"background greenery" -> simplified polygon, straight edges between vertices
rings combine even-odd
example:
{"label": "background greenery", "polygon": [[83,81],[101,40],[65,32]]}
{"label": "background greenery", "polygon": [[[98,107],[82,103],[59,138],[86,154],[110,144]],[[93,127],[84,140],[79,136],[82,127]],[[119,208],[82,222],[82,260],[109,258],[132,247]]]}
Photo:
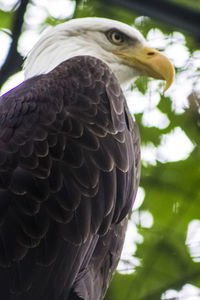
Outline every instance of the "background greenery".
{"label": "background greenery", "polygon": [[[184,160],[163,159],[155,156],[153,162],[149,161],[144,158],[142,166],[141,187],[144,194],[143,202],[135,209],[131,220],[136,228],[136,233],[140,238],[135,243],[135,249],[132,254],[138,263],[134,264],[128,259],[119,266],[124,266],[123,272],[117,272],[106,296],[106,300],[142,300],[175,299],[200,299],[200,294],[198,288],[200,288],[200,227],[198,222],[200,214],[200,178],[199,119],[200,100],[198,88],[199,84],[199,54],[198,50],[199,42],[190,35],[184,32],[177,34],[177,30],[168,25],[146,17],[142,18],[136,12],[127,10],[122,7],[114,6],[102,1],[76,1],[74,13],[66,18],[54,17],[50,14],[38,25],[39,32],[49,25],[54,25],[72,17],[98,16],[116,19],[137,27],[147,39],[151,39],[152,29],[159,34],[164,43],[161,47],[163,51],[174,44],[181,44],[187,53],[187,60],[185,64],[176,65],[176,55],[172,57],[176,67],[177,80],[174,88],[167,96],[163,95],[160,83],[153,83],[142,77],[134,82],[128,92],[130,98],[136,95],[145,98],[147,102],[155,96],[158,112],[168,120],[167,125],[155,126],[144,122],[144,114],[148,120],[148,105],[134,114],[141,132],[141,142],[143,149],[149,149],[154,152],[162,142],[163,136],[172,133],[176,128],[180,128],[187,136],[193,145],[193,149]],[[8,59],[3,62],[0,71],[0,83],[4,84],[8,77],[21,68],[22,56],[17,46],[20,37],[28,28],[26,21],[20,23],[16,18],[20,8],[16,0],[10,7],[6,7],[6,0],[0,0],[0,26],[6,34],[11,36],[11,45],[14,49],[8,64]],[[183,88],[180,84],[188,81],[189,87],[185,98],[190,100],[183,103],[179,110],[175,104],[178,90]],[[174,2],[200,9],[200,1],[173,0]],[[152,219],[150,226],[143,225],[145,216],[144,212],[148,212]],[[21,13],[28,12],[31,6],[38,5],[37,1],[26,6],[29,1],[24,1],[24,9]],[[190,290],[189,294],[177,293],[189,284]],[[196,224],[192,232],[187,232],[190,224]],[[169,290],[175,290],[171,294]]]}

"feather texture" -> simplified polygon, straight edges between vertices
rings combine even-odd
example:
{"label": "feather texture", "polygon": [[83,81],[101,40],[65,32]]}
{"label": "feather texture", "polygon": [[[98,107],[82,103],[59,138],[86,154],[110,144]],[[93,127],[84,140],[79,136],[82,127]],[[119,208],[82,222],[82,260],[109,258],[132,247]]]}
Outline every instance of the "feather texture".
{"label": "feather texture", "polygon": [[67,60],[47,74],[38,76],[28,80],[13,90],[1,97],[0,104],[0,276],[2,299],[17,300],[51,300],[82,299],[86,300],[101,299],[119,259],[126,229],[127,216],[131,209],[139,181],[139,136],[128,110],[118,82],[108,67],[98,59],[88,56],[80,56]]}

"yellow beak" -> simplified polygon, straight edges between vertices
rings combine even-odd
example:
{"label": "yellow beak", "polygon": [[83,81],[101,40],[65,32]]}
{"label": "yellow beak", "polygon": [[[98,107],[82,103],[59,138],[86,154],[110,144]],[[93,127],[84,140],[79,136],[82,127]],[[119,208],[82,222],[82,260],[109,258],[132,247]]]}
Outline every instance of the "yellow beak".
{"label": "yellow beak", "polygon": [[153,48],[145,46],[146,47],[131,47],[127,49],[115,50],[111,52],[120,57],[126,64],[138,70],[141,75],[151,77],[157,79],[166,80],[166,85],[163,91],[166,91],[171,85],[174,79],[174,75],[175,73],[174,68],[170,61],[160,52]]}

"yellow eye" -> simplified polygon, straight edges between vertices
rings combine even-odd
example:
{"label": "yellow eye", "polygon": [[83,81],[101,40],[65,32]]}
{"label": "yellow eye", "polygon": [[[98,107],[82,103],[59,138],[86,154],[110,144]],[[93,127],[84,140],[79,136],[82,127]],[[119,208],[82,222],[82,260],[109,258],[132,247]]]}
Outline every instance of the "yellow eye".
{"label": "yellow eye", "polygon": [[108,33],[108,37],[111,42],[117,45],[121,45],[124,41],[125,40],[124,36],[121,32],[117,31],[111,31],[109,32]]}

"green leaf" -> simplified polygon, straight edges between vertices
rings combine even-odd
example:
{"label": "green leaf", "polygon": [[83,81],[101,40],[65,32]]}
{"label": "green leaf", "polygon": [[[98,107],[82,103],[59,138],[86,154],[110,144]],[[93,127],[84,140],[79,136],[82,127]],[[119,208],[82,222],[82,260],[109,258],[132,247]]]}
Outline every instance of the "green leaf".
{"label": "green leaf", "polygon": [[2,10],[0,10],[0,28],[11,29],[12,20],[13,16],[14,13],[12,12],[6,12]]}
{"label": "green leaf", "polygon": [[140,78],[139,76],[139,78],[135,80],[134,85],[138,90],[140,92],[144,95],[146,94],[148,86],[149,79],[146,77],[141,76]]}

